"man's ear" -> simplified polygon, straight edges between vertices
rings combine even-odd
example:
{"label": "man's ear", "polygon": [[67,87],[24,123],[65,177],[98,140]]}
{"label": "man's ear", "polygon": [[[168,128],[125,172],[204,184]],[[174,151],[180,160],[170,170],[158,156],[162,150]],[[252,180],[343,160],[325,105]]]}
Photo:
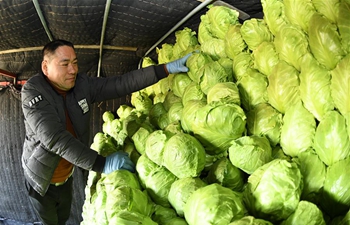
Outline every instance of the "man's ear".
{"label": "man's ear", "polygon": [[46,75],[47,75],[48,67],[47,62],[48,64],[47,60],[43,60],[41,64],[41,66],[42,72]]}

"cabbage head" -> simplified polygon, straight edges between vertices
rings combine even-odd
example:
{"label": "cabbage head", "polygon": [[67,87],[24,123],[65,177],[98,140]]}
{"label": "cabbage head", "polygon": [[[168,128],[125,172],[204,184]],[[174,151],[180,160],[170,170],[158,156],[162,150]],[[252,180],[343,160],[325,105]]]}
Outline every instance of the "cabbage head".
{"label": "cabbage head", "polygon": [[205,150],[199,141],[194,137],[189,134],[183,133],[178,133],[169,138],[166,142],[164,147],[163,158],[163,165],[178,178],[195,177],[199,176],[204,168],[205,164]]}
{"label": "cabbage head", "polygon": [[350,184],[349,180],[350,162],[350,157],[339,161],[328,167],[327,169],[325,181],[322,194],[322,198],[320,202],[321,207],[325,213],[332,217],[339,216],[346,214],[349,210],[350,204]]}
{"label": "cabbage head", "polygon": [[287,219],[283,221],[280,225],[292,225],[296,224],[301,225],[326,225],[326,223],[323,217],[323,213],[322,212],[318,207],[318,206],[313,203],[306,201],[300,201],[296,209]]}
{"label": "cabbage head", "polygon": [[238,168],[232,164],[230,160],[226,157],[223,157],[219,159],[210,167],[210,169],[206,178],[206,180],[209,184],[216,183],[235,191],[242,191],[244,184],[244,173]]}
{"label": "cabbage head", "polygon": [[107,222],[109,222],[108,224],[128,225],[155,225],[159,224],[155,222],[148,216],[146,216],[136,212],[132,212],[125,210],[124,211],[120,211],[114,214],[113,214],[112,218]]}
{"label": "cabbage head", "polygon": [[265,42],[267,41],[263,42],[253,51],[252,55],[254,63],[254,68],[258,70],[258,71],[266,76],[270,75],[272,71],[272,68],[278,63],[279,59],[279,57],[275,49],[273,42]]}
{"label": "cabbage head", "polygon": [[197,177],[196,178],[188,177],[187,178],[183,178],[179,179],[172,184],[171,187],[168,197],[168,199],[171,205],[176,211],[177,215],[178,215],[182,217],[184,216],[184,206],[187,202],[188,198],[192,195],[192,193],[198,189],[207,185],[204,181]]}
{"label": "cabbage head", "polygon": [[287,25],[283,25],[278,33],[275,37],[274,42],[276,51],[278,54],[280,60],[284,60],[295,68],[300,71],[301,62],[302,58],[305,54],[309,52],[309,45],[308,41],[307,36],[304,32],[294,25],[289,24]]}
{"label": "cabbage head", "polygon": [[145,152],[145,144],[148,137],[151,132],[153,132],[153,129],[149,129],[142,127],[140,127],[134,134],[131,138],[137,151],[141,154],[144,154]]}
{"label": "cabbage head", "polygon": [[315,134],[316,122],[313,116],[303,105],[301,101],[291,106],[287,109],[283,118],[283,123],[281,131],[281,137],[280,144],[284,152],[288,155],[294,157],[312,147]]}
{"label": "cabbage head", "polygon": [[221,58],[227,57],[225,47],[225,41],[222,39],[214,38],[212,38],[208,40],[201,44],[201,51],[205,54],[209,55],[213,60],[217,60]]}
{"label": "cabbage head", "polygon": [[177,217],[176,211],[172,208],[168,207],[164,207],[159,205],[155,205],[155,209],[153,214],[151,217],[151,219],[159,224],[167,224],[167,222],[173,218]]}
{"label": "cabbage head", "polygon": [[313,147],[320,158],[326,165],[330,166],[336,162],[340,160],[344,159],[348,157],[350,153],[350,147],[349,134],[347,133],[346,120],[341,114],[336,111],[329,111],[323,118],[320,122],[317,127],[314,139],[314,143]]}
{"label": "cabbage head", "polygon": [[152,101],[148,95],[144,92],[139,91],[137,92],[133,92],[131,95],[131,102],[132,106],[134,106],[136,110],[145,114],[148,114],[150,109],[152,106]]}
{"label": "cabbage head", "polygon": [[350,16],[349,18],[350,10],[350,2],[341,1],[340,3],[339,10],[339,14],[337,22],[337,24],[341,40],[343,49],[349,54],[350,52],[350,25],[349,27],[350,21]]}
{"label": "cabbage head", "polygon": [[330,70],[334,69],[337,64],[342,57],[345,53],[342,47],[336,25],[331,23],[330,21],[318,13],[315,13],[311,18],[309,26],[309,32],[308,30],[309,38],[309,45],[312,53],[315,57],[319,63],[326,67],[326,69]]}
{"label": "cabbage head", "polygon": [[135,174],[130,172],[127,170],[117,170],[107,175],[101,175],[103,176],[100,180],[99,178],[98,184],[103,185],[105,189],[108,193],[113,191],[115,189],[122,186],[128,186],[135,189],[141,189],[140,183],[139,183],[138,179]]}
{"label": "cabbage head", "polygon": [[128,105],[122,104],[124,105],[120,105],[116,112],[120,119],[123,119],[130,115],[131,113],[134,109],[134,108]]}
{"label": "cabbage head", "polygon": [[184,91],[188,85],[192,82],[191,78],[185,73],[177,73],[179,74],[175,74],[172,80],[172,90],[175,95],[182,98]]}
{"label": "cabbage head", "polygon": [[237,82],[237,86],[239,90],[241,102],[242,107],[247,111],[251,110],[255,106],[261,103],[265,103],[268,102],[268,94],[267,92],[268,80],[266,76],[254,69],[248,69],[245,76],[243,77],[238,81]]}
{"label": "cabbage head", "polygon": [[279,112],[268,103],[261,103],[257,105],[251,110],[246,112],[247,118],[247,130],[249,135],[265,136],[269,141],[271,146],[275,146],[280,143],[280,138],[281,130],[282,124],[283,126],[282,114]]}
{"label": "cabbage head", "polygon": [[155,203],[162,206],[166,207],[170,207],[170,204],[168,200],[168,196],[172,183],[177,180],[177,177],[174,175],[164,167],[158,165],[151,160],[144,154],[140,156],[136,165],[136,170],[138,174],[140,181],[141,186],[146,190],[149,196],[153,201]]}
{"label": "cabbage head", "polygon": [[167,117],[167,111],[164,106],[163,103],[159,102],[151,106],[148,116],[149,116],[149,120],[152,125],[156,128],[164,129],[162,122],[162,115],[164,115],[164,113]]}
{"label": "cabbage head", "polygon": [[173,44],[165,43],[166,44],[162,44],[161,48],[156,48],[156,51],[158,55],[158,63],[160,64],[164,64],[169,62],[173,60]]}
{"label": "cabbage head", "polygon": [[288,23],[288,20],[285,14],[285,7],[283,1],[284,0],[261,0],[264,16],[264,20],[268,26],[269,29],[272,34],[276,36],[279,31],[281,26]]}
{"label": "cabbage head", "polygon": [[251,135],[253,136],[244,136],[237,139],[231,142],[231,146],[229,148],[229,158],[232,164],[236,167],[240,169],[248,174],[252,174],[255,170],[267,163],[272,161],[272,149],[269,142],[267,138],[262,136]]}
{"label": "cabbage head", "polygon": [[274,225],[268,221],[261,219],[254,218],[253,216],[246,216],[238,220],[236,220],[230,223],[229,225]]}
{"label": "cabbage head", "polygon": [[239,105],[241,104],[239,92],[237,85],[233,82],[221,82],[223,83],[218,83],[213,86],[208,92],[207,97],[207,103],[209,104],[213,102],[218,102],[230,104],[235,104]]}
{"label": "cabbage head", "polygon": [[312,2],[315,8],[319,13],[332,22],[335,23],[339,14],[340,0],[326,0],[328,1],[320,0],[312,0]]}
{"label": "cabbage head", "polygon": [[187,71],[188,76],[192,79],[192,81],[199,83],[200,79],[200,78],[198,75],[198,70],[206,64],[213,61],[211,57],[209,55],[202,52],[194,52],[188,59],[186,63],[186,65],[189,69],[188,73]]}
{"label": "cabbage head", "polygon": [[233,60],[235,57],[235,56],[244,51],[246,51],[247,47],[247,45],[243,39],[240,30],[242,25],[240,24],[236,24],[230,26],[225,36],[224,42],[225,44],[225,52],[227,56],[228,57]]}
{"label": "cabbage head", "polygon": [[241,28],[241,33],[242,37],[250,50],[255,50],[261,43],[266,41],[269,42],[273,40],[273,36],[268,27],[266,23],[263,19],[261,19],[251,18],[253,19],[245,20]]}
{"label": "cabbage head", "polygon": [[285,15],[290,23],[294,25],[299,26],[303,31],[303,32],[307,33],[308,31],[309,22],[311,17],[316,11],[312,3],[312,0],[295,1],[291,0],[285,0],[283,1],[285,8]]}
{"label": "cabbage head", "polygon": [[168,117],[169,123],[174,123],[172,122],[180,121],[181,119],[182,112],[183,108],[183,104],[180,102],[175,102],[170,108],[168,112]]}
{"label": "cabbage head", "polygon": [[164,130],[156,130],[151,133],[150,133],[145,142],[145,153],[150,160],[151,160],[158,165],[163,165],[163,159],[164,147],[169,138],[172,136],[171,133],[163,131]]}
{"label": "cabbage head", "polygon": [[193,81],[185,88],[182,98],[182,104],[185,105],[192,100],[199,100],[205,102],[206,102],[206,96],[201,89],[199,84]]}
{"label": "cabbage head", "polygon": [[182,102],[182,99],[174,94],[173,91],[168,91],[166,95],[164,101],[162,102],[165,110],[168,111],[173,104],[177,102]]}
{"label": "cabbage head", "polygon": [[198,189],[188,198],[187,202],[184,207],[184,212],[185,218],[188,223],[192,225],[211,225],[228,224],[233,221],[244,217],[247,211],[243,203],[241,193],[232,190],[215,183]]}
{"label": "cabbage head", "polygon": [[177,30],[175,33],[175,39],[176,37],[175,43],[173,46],[173,59],[177,59],[182,57],[194,50],[196,49],[196,48],[199,44],[196,36],[196,32],[187,27],[185,27],[185,28],[181,30]]}
{"label": "cabbage head", "polygon": [[237,139],[235,138],[241,137],[245,130],[246,120],[246,116],[242,108],[235,104],[216,104],[208,104],[201,108],[196,111],[194,121],[193,119],[192,129],[195,136],[202,144],[205,148],[207,153],[212,155],[219,154],[223,152],[228,150],[231,141]]}
{"label": "cabbage head", "polygon": [[235,80],[235,81],[239,81],[240,79],[246,75],[247,70],[254,66],[254,61],[251,54],[247,52],[242,52],[235,57],[233,61],[233,76]]}
{"label": "cabbage head", "polygon": [[329,72],[325,68],[319,64],[311,54],[306,54],[303,58],[301,69],[299,76],[300,80],[300,95],[303,102],[305,108],[312,113],[315,118],[320,121],[325,114],[329,111],[334,110],[334,104],[333,100],[331,96],[331,76]]}
{"label": "cabbage head", "polygon": [[206,105],[206,102],[201,100],[189,100],[184,106],[181,117],[181,125],[184,131],[188,133],[192,133],[193,129],[192,127],[196,117],[196,113],[198,110]]}
{"label": "cabbage head", "polygon": [[243,192],[244,200],[246,206],[249,212],[249,214],[257,218],[265,219],[274,223],[278,223],[279,221],[287,219],[296,209],[299,203],[301,194],[303,187],[303,182],[301,173],[296,163],[288,161],[284,159],[275,159],[255,170],[248,178],[247,186]]}
{"label": "cabbage head", "polygon": [[292,66],[288,65],[285,61],[281,60],[274,68],[271,75],[268,78],[269,84],[267,88],[268,98],[268,103],[280,112],[284,114],[286,110],[289,106],[293,105],[300,101],[299,84],[299,77],[298,79],[299,72]]}
{"label": "cabbage head", "polygon": [[331,94],[335,104],[335,106],[343,116],[350,112],[350,54],[349,54],[341,60],[333,71],[331,71]]}
{"label": "cabbage head", "polygon": [[292,159],[298,164],[303,178],[304,187],[302,191],[301,199],[314,203],[318,205],[320,201],[321,191],[323,187],[325,179],[326,171],[326,166],[320,159],[316,153],[313,149],[309,149],[306,151],[302,151],[298,156]]}

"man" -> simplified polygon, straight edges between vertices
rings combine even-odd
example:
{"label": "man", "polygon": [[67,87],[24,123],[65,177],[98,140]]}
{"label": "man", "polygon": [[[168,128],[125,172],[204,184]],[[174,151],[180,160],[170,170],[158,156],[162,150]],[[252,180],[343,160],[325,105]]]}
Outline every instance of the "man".
{"label": "man", "polygon": [[124,75],[105,78],[90,77],[83,73],[78,73],[78,61],[73,44],[64,40],[55,40],[44,46],[42,52],[43,58],[41,66],[42,72],[29,79],[23,87],[21,93],[26,135],[23,147],[22,164],[26,181],[26,186],[33,206],[38,216],[43,223],[49,225],[65,224],[69,217],[72,198],[72,175],[74,166],[107,174],[115,170],[124,169],[134,172],[136,167],[129,158],[127,153],[117,152],[107,157],[103,157],[89,147],[89,138],[90,110],[93,103],[120,97],[142,89],[157,82],[165,77],[170,73],[186,72],[188,69],[185,65],[188,55],[178,60],[162,65],[152,66],[138,70],[132,71]]}

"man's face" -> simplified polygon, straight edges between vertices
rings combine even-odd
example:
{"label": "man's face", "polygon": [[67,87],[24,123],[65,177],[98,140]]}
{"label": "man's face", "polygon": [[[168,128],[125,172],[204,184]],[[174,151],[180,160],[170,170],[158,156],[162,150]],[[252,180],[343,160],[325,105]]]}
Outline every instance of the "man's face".
{"label": "man's face", "polygon": [[66,46],[61,46],[56,49],[54,54],[50,55],[46,55],[42,63],[42,70],[43,72],[51,82],[54,86],[62,90],[67,91],[74,87],[76,78],[78,71],[78,67],[76,54],[73,48]]}

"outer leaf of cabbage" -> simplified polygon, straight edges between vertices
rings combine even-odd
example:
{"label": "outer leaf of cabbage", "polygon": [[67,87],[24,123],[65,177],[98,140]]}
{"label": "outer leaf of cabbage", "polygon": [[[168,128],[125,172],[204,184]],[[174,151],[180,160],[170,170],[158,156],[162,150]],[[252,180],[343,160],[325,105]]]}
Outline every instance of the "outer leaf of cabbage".
{"label": "outer leaf of cabbage", "polygon": [[232,221],[242,218],[246,214],[246,210],[242,200],[241,193],[232,190],[215,183],[198,189],[188,198],[187,202],[184,207],[184,212],[185,218],[188,223],[192,225],[199,225],[222,224],[228,224]]}
{"label": "outer leaf of cabbage", "polygon": [[334,104],[333,100],[331,96],[331,88],[330,84],[331,82],[331,78],[330,73],[315,60],[311,54],[308,54],[303,57],[301,71],[299,75],[300,81],[300,95],[304,105],[307,110],[310,111],[319,122],[325,114],[329,111],[334,110]]}
{"label": "outer leaf of cabbage", "polygon": [[289,64],[293,66],[300,72],[301,60],[304,55],[309,52],[308,46],[309,45],[306,34],[299,28],[294,25],[289,24],[281,26],[280,30],[275,37],[274,42],[276,51],[279,55],[279,59],[286,61]]}
{"label": "outer leaf of cabbage", "polygon": [[244,136],[237,139],[231,142],[231,146],[229,148],[229,158],[233,165],[237,167],[242,170],[248,174],[252,174],[255,170],[272,160],[272,150],[269,142],[267,138],[253,135],[254,136]]}
{"label": "outer leaf of cabbage", "polygon": [[214,38],[213,34],[211,33],[210,26],[210,22],[207,14],[205,14],[200,17],[201,21],[198,27],[198,40],[200,44],[202,44],[211,39]]}
{"label": "outer leaf of cabbage", "polygon": [[268,102],[268,94],[267,92],[268,80],[266,76],[256,70],[252,69],[248,69],[246,75],[243,77],[237,82],[237,86],[239,90],[241,101],[242,107],[247,111],[251,110],[255,105]]}
{"label": "outer leaf of cabbage", "polygon": [[228,149],[231,141],[237,138],[242,136],[243,132],[245,131],[246,119],[245,113],[241,107],[235,104],[207,104],[207,105],[197,110],[195,114],[196,115],[193,121],[192,128],[193,132],[195,136],[202,144],[205,148],[207,153],[213,155],[222,153]]}
{"label": "outer leaf of cabbage", "polygon": [[186,54],[190,52],[191,50],[195,49],[198,44],[199,44],[196,36],[196,32],[187,27],[184,28],[184,29],[176,31],[175,33],[176,41],[173,47],[173,52],[175,60],[177,58],[183,57]]}
{"label": "outer leaf of cabbage", "polygon": [[244,51],[247,49],[247,46],[245,42],[242,37],[240,30],[242,25],[240,24],[236,24],[230,26],[225,36],[224,43],[225,41],[225,51],[228,58],[233,59],[235,58],[235,56]]}
{"label": "outer leaf of cabbage", "polygon": [[258,70],[259,70],[259,72],[267,76],[271,74],[273,67],[278,63],[279,59],[278,55],[272,42],[263,42],[253,51],[252,55],[254,62],[254,68]]}
{"label": "outer leaf of cabbage", "polygon": [[169,138],[166,142],[164,147],[163,160],[163,165],[177,177],[179,178],[192,177],[198,177],[204,168],[205,164],[205,150],[199,141],[194,137],[189,134],[183,133],[178,133]]}
{"label": "outer leaf of cabbage", "polygon": [[284,159],[276,159],[260,167],[251,174],[248,178],[247,185],[243,193],[245,204],[250,214],[255,217],[265,219],[274,223],[276,223],[289,217],[296,209],[298,205],[303,186],[302,176],[296,163],[288,161]]}
{"label": "outer leaf of cabbage", "polygon": [[308,32],[308,28],[310,19],[311,17],[316,11],[312,3],[312,0],[300,0],[296,1],[290,0],[284,0],[285,10],[285,15],[290,23],[299,26],[304,32]]}
{"label": "outer leaf of cabbage", "polygon": [[324,212],[333,217],[343,215],[349,211],[350,203],[350,184],[349,180],[350,170],[350,157],[339,161],[328,167],[327,169],[325,181],[323,189],[322,199],[320,203],[322,208]]}
{"label": "outer leaf of cabbage", "polygon": [[326,225],[326,223],[323,217],[323,214],[321,210],[314,204],[310,202],[306,201],[300,201],[294,213],[290,215],[287,219],[282,222],[281,225],[292,225],[296,224],[301,225]]}
{"label": "outer leaf of cabbage", "polygon": [[164,106],[163,103],[159,102],[151,106],[151,109],[149,111],[149,115],[148,113],[150,123],[156,128],[160,128],[161,122],[160,124],[161,115],[166,114],[167,114],[167,111]]}
{"label": "outer leaf of cabbage", "polygon": [[271,222],[261,219],[254,218],[253,216],[246,216],[238,220],[236,220],[230,223],[229,225],[274,225]]}
{"label": "outer leaf of cabbage", "polygon": [[192,126],[196,118],[196,113],[198,110],[206,105],[206,102],[205,102],[201,100],[189,100],[185,106],[184,104],[184,106],[181,117],[181,125],[184,131],[188,133],[191,133],[193,130]]}
{"label": "outer leaf of cabbage", "polygon": [[343,49],[348,53],[350,53],[350,16],[349,18],[350,10],[350,2],[349,0],[347,4],[344,0],[340,3],[339,10],[339,15],[337,20],[337,24],[341,40]]}
{"label": "outer leaf of cabbage", "polygon": [[239,92],[237,85],[233,82],[221,82],[223,83],[218,83],[213,86],[208,92],[207,97],[207,103],[209,104],[213,102],[218,102],[225,103],[241,105],[240,99]]}
{"label": "outer leaf of cabbage", "polygon": [[200,79],[200,77],[198,73],[198,70],[206,64],[213,61],[211,57],[207,54],[203,53],[198,53],[194,52],[188,59],[186,63],[186,66],[189,68],[188,75],[194,82],[199,83]]}
{"label": "outer leaf of cabbage", "polygon": [[275,109],[268,103],[261,103],[256,105],[253,109],[246,113],[247,117],[247,125],[248,135],[266,136],[272,146],[276,146],[280,141],[281,128],[283,123],[282,114]]}
{"label": "outer leaf of cabbage", "polygon": [[140,154],[144,154],[145,152],[145,145],[147,138],[149,135],[153,130],[147,129],[143,127],[140,127],[131,138],[134,144],[136,149]]}
{"label": "outer leaf of cabbage", "polygon": [[208,6],[209,9],[206,14],[208,18],[210,25],[210,30],[214,37],[218,38],[223,40],[230,26],[230,25],[239,23],[238,17],[239,15],[238,11],[230,9],[230,8],[223,6]]}
{"label": "outer leaf of cabbage", "polygon": [[168,43],[166,43],[162,45],[161,48],[156,48],[156,51],[158,55],[158,63],[161,64],[167,63],[171,61],[172,61],[173,57],[173,45]]}
{"label": "outer leaf of cabbage", "polygon": [[159,224],[155,222],[149,217],[141,214],[140,213],[132,212],[124,210],[125,211],[120,211],[114,214],[112,218],[108,221],[110,223],[109,224],[128,225],[155,225]]}
{"label": "outer leaf of cabbage", "polygon": [[182,112],[183,108],[183,104],[180,102],[175,102],[170,108],[168,112],[168,117],[169,123],[174,123],[172,122],[180,121],[181,119]]}
{"label": "outer leaf of cabbage", "polygon": [[145,189],[153,201],[155,203],[162,206],[166,207],[170,207],[170,204],[168,200],[168,196],[172,183],[177,180],[177,177],[174,175],[164,167],[156,164],[146,156],[146,153],[140,156],[136,165],[136,170],[138,174],[140,181],[141,186]]}
{"label": "outer leaf of cabbage", "polygon": [[152,106],[152,101],[146,93],[139,91],[137,92],[133,92],[131,96],[131,102],[132,106],[134,106],[136,110],[141,112],[145,114],[148,114],[150,109]]}
{"label": "outer leaf of cabbage", "polygon": [[206,180],[209,184],[216,183],[235,191],[242,191],[244,184],[244,173],[238,168],[232,164],[230,160],[226,157],[222,157],[213,164],[210,169],[206,178]]}
{"label": "outer leaf of cabbage", "polygon": [[163,165],[163,158],[164,148],[165,144],[172,135],[169,133],[162,130],[156,130],[149,134],[149,135],[146,140],[145,145],[145,152],[148,158],[158,165]]}
{"label": "outer leaf of cabbage", "polygon": [[347,132],[346,123],[345,118],[340,114],[336,111],[329,111],[323,118],[317,126],[314,141],[314,145],[313,147],[320,158],[326,165],[331,166],[336,162],[340,160],[344,159],[349,156],[350,152],[350,145],[349,136]]}
{"label": "outer leaf of cabbage", "polygon": [[214,62],[209,63],[204,66],[197,72],[201,74],[200,87],[204,94],[207,94],[208,92],[215,84],[225,82],[232,81],[232,77],[231,76],[229,76],[233,74],[228,74],[224,67],[217,61],[212,61]]}
{"label": "outer leaf of cabbage", "polygon": [[286,110],[289,106],[293,105],[300,100],[299,87],[299,81],[298,77],[299,73],[295,68],[289,65],[284,61],[281,60],[274,68],[271,74],[268,78],[269,84],[267,88],[268,97],[270,105],[277,109],[280,113],[284,114]]}
{"label": "outer leaf of cabbage", "polygon": [[177,214],[182,217],[184,216],[184,212],[183,210],[186,203],[188,199],[192,194],[192,193],[198,189],[207,185],[206,183],[199,178],[198,178],[186,177],[188,178],[183,178],[179,179],[172,184],[168,197],[168,199],[173,208],[175,209]]}
{"label": "outer leaf of cabbage", "polygon": [[199,85],[195,82],[191,82],[186,88],[184,91],[182,98],[182,104],[185,105],[192,100],[199,100],[205,102],[206,100],[206,96],[201,89]]}
{"label": "outer leaf of cabbage", "polygon": [[331,73],[332,76],[331,81],[331,94],[336,107],[340,112],[343,116],[350,112],[350,54],[347,55],[347,56],[340,61],[336,67]]}
{"label": "outer leaf of cabbage", "polygon": [[255,50],[261,43],[265,41],[269,42],[273,40],[273,36],[264,20],[263,19],[259,19],[251,18],[253,19],[245,20],[241,28],[241,33],[242,37],[250,50]]}
{"label": "outer leaf of cabbage", "polygon": [[281,139],[280,144],[284,152],[288,155],[293,157],[297,156],[302,152],[312,147],[315,134],[316,122],[312,114],[307,110],[306,110],[301,101],[291,106],[287,109],[283,118],[283,123],[281,131]]}
{"label": "outer leaf of cabbage", "polygon": [[253,67],[254,62],[252,57],[250,53],[246,52],[242,52],[235,57],[233,61],[233,75],[236,81],[240,81],[239,80],[246,75],[246,71],[252,67]]}
{"label": "outer leaf of cabbage", "polygon": [[344,54],[345,54],[340,41],[340,38],[337,32],[337,27],[328,20],[322,16],[318,13],[316,13],[311,17],[310,21],[308,34],[309,36],[309,43],[312,54],[314,55],[318,62],[324,66],[329,70],[334,69],[337,64]]}
{"label": "outer leaf of cabbage", "polygon": [[264,16],[264,20],[268,26],[269,29],[273,35],[277,35],[279,31],[281,26],[288,23],[288,19],[286,18],[285,13],[284,4],[282,0],[261,0],[261,2],[263,9]]}
{"label": "outer leaf of cabbage", "polygon": [[205,54],[209,55],[213,60],[217,60],[221,58],[227,57],[225,49],[225,41],[222,39],[215,38],[211,38],[200,45],[201,51]]}
{"label": "outer leaf of cabbage", "polygon": [[183,96],[184,91],[188,85],[192,82],[191,78],[185,73],[177,73],[179,74],[175,74],[174,78],[172,80],[172,88],[173,92],[176,96],[181,97]]}
{"label": "outer leaf of cabbage", "polygon": [[166,95],[164,101],[162,102],[165,110],[168,111],[173,104],[177,102],[182,102],[182,99],[174,94],[173,91],[168,91]]}
{"label": "outer leaf of cabbage", "polygon": [[298,165],[300,170],[303,177],[304,188],[302,189],[301,199],[317,204],[320,202],[321,191],[323,187],[325,179],[326,173],[326,166],[320,159],[316,153],[313,149],[309,149],[309,150],[302,152],[296,157],[293,159]]}
{"label": "outer leaf of cabbage", "polygon": [[317,11],[318,12],[324,16],[329,20],[334,23],[335,23],[339,14],[339,8],[340,0],[326,0],[328,1],[320,0],[312,0],[312,2],[314,6]]}
{"label": "outer leaf of cabbage", "polygon": [[173,218],[176,218],[177,216],[176,212],[173,208],[160,206],[161,205],[156,205],[155,208],[155,210],[151,217],[151,219],[159,224],[167,224],[167,222]]}

